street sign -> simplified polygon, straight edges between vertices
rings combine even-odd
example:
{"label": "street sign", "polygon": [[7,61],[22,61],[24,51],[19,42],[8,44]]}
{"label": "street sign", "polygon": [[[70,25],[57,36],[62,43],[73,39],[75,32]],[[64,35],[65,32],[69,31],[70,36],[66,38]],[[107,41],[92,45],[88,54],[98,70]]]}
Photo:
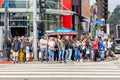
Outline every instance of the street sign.
{"label": "street sign", "polygon": [[9,6],[9,0],[6,0],[5,3],[6,5],[4,6],[8,8]]}
{"label": "street sign", "polygon": [[104,32],[100,30],[97,30],[96,33],[97,36],[100,37],[104,37]]}
{"label": "street sign", "polygon": [[93,20],[92,23],[92,24],[96,25],[95,24],[105,25],[105,21],[103,20]]}

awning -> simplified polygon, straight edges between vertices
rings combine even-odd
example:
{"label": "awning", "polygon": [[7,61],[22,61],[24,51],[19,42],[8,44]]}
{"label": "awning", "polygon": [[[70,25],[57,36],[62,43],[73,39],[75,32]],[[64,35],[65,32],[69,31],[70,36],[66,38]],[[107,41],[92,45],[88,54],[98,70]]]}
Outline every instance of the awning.
{"label": "awning", "polygon": [[60,28],[55,30],[51,33],[49,34],[51,35],[77,35],[77,32],[76,31],[65,28]]}

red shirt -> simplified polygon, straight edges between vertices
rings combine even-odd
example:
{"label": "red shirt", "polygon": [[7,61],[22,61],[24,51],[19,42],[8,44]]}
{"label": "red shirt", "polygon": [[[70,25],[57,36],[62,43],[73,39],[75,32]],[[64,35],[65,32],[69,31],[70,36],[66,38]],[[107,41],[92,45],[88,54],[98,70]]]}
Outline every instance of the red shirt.
{"label": "red shirt", "polygon": [[93,48],[94,50],[98,50],[98,42],[97,41],[93,41]]}

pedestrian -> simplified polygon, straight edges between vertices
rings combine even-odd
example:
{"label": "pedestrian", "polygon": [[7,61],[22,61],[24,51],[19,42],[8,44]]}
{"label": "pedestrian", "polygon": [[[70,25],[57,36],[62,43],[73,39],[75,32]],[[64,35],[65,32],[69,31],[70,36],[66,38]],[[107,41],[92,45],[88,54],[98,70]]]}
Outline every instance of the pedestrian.
{"label": "pedestrian", "polygon": [[30,46],[29,39],[26,39],[25,44],[25,49],[26,57],[26,61],[30,61]]}
{"label": "pedestrian", "polygon": [[80,61],[80,51],[79,46],[80,48],[80,43],[78,39],[75,39],[73,44],[74,54],[74,60],[76,61]]}
{"label": "pedestrian", "polygon": [[107,58],[110,58],[111,54],[111,50],[113,43],[111,40],[111,38],[109,38],[107,42]]}
{"label": "pedestrian", "polygon": [[46,36],[43,36],[40,40],[40,47],[41,55],[42,59],[40,60],[45,61],[43,60],[47,61],[48,59],[48,50],[47,52],[48,41]]}
{"label": "pedestrian", "polygon": [[105,48],[103,42],[104,41],[100,38],[98,43],[99,49],[100,57],[102,61],[104,60],[104,56]]}
{"label": "pedestrian", "polygon": [[48,43],[49,49],[49,61],[52,61],[50,60],[54,61],[54,57],[55,49],[55,42],[53,37],[51,37]]}
{"label": "pedestrian", "polygon": [[73,43],[72,39],[68,39],[67,47],[66,54],[66,60],[68,61],[72,61],[71,58],[72,57],[73,45],[72,45]]}
{"label": "pedestrian", "polygon": [[13,61],[14,65],[16,63],[18,63],[18,53],[20,49],[20,42],[18,41],[18,37],[15,37],[14,41],[13,42]]}
{"label": "pedestrian", "polygon": [[55,38],[55,50],[54,61],[58,61],[59,59],[59,51],[58,44],[58,40],[59,39]]}
{"label": "pedestrian", "polygon": [[89,62],[90,58],[90,42],[89,37],[86,41],[86,51],[85,49],[86,53],[86,58]]}
{"label": "pedestrian", "polygon": [[93,46],[94,54],[94,61],[98,61],[99,55],[98,49],[99,51],[98,44],[98,38],[96,37],[93,42]]}
{"label": "pedestrian", "polygon": [[86,55],[86,43],[84,38],[82,41],[82,57],[85,61]]}
{"label": "pedestrian", "polygon": [[60,61],[64,62],[65,49],[65,47],[64,38],[60,39],[58,42],[59,54],[59,61],[62,62]]}

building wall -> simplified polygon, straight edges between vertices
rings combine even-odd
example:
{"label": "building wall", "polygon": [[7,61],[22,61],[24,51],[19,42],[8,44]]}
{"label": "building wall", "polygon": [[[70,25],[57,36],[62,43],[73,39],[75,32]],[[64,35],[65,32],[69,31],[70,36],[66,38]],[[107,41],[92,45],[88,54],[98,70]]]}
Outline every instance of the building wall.
{"label": "building wall", "polygon": [[[63,27],[67,28],[72,29],[72,15],[63,15],[65,16],[61,16],[61,19],[60,17],[62,24],[61,22],[61,27]],[[61,0],[61,3],[64,4],[60,7],[64,10],[68,10],[67,9],[71,11],[72,11],[72,0],[67,1],[69,0]],[[64,5],[64,6],[63,7],[63,5]]]}

